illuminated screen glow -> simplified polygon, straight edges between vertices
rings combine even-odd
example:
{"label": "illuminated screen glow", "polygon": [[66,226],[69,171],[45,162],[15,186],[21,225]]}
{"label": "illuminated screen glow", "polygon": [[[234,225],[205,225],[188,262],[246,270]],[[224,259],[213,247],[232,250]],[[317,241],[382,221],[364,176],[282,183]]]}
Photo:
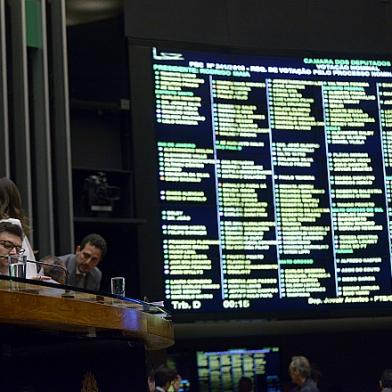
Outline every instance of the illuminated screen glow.
{"label": "illuminated screen glow", "polygon": [[210,351],[206,352],[202,351],[197,352],[197,364],[199,392],[233,392],[238,390],[237,386],[241,377],[246,377],[251,378],[255,391],[260,390],[268,392],[279,392],[279,350],[276,346],[267,348],[250,350],[244,349],[236,349],[221,351]]}
{"label": "illuminated screen glow", "polygon": [[197,314],[234,314],[239,317],[250,312],[264,314],[307,312],[316,309],[384,309],[392,301],[391,263],[392,105],[392,65],[389,60],[334,57],[267,57],[153,48],[149,54],[154,94],[154,147],[157,158],[157,205],[161,230],[157,241],[162,257],[165,306],[176,315]]}

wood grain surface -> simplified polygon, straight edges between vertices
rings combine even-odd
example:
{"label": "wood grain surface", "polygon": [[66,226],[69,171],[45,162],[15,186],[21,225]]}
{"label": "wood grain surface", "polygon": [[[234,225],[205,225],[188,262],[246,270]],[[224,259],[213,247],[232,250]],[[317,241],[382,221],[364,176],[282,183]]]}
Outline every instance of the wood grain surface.
{"label": "wood grain surface", "polygon": [[129,338],[143,341],[147,349],[161,349],[171,346],[174,342],[174,335],[172,323],[162,317],[144,312],[142,306],[111,298],[84,293],[77,293],[63,297],[64,290],[46,288],[24,283],[0,280],[0,322],[4,324],[20,325],[45,330],[54,330],[66,332],[73,332],[90,333],[94,331],[119,331]]}

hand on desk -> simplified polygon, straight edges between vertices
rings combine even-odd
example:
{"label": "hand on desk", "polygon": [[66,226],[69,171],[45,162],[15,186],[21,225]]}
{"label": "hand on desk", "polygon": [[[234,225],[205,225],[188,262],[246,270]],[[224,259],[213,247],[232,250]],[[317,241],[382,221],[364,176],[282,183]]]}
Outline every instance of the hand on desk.
{"label": "hand on desk", "polygon": [[52,279],[52,277],[44,275],[36,275],[30,278],[33,280],[44,281],[54,283],[60,283]]}

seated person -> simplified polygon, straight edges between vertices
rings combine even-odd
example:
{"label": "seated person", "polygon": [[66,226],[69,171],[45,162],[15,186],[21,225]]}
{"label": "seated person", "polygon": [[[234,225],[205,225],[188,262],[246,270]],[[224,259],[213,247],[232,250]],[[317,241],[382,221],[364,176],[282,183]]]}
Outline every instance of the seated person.
{"label": "seated person", "polygon": [[315,382],[311,377],[311,368],[309,360],[303,356],[294,356],[291,361],[289,367],[289,374],[292,381],[296,386],[295,391],[302,392],[320,392]]}
{"label": "seated person", "polygon": [[166,366],[161,366],[156,369],[154,376],[155,382],[155,392],[167,392],[175,380],[177,373],[177,371],[173,369],[165,367]]}
{"label": "seated person", "polygon": [[46,277],[48,277],[51,279],[45,279],[45,281],[55,283],[66,284],[66,276],[67,272],[65,262],[59,258],[55,256],[47,256],[41,259],[40,259],[39,263],[41,263],[40,274]]}
{"label": "seated person", "polygon": [[70,254],[58,257],[64,262],[68,272],[66,283],[71,286],[98,291],[100,288],[102,273],[97,266],[106,254],[107,247],[106,242],[103,237],[97,234],[90,234],[84,237],[80,245],[76,247],[75,254]]}
{"label": "seated person", "polygon": [[253,390],[253,383],[251,378],[244,376],[242,376],[239,381],[238,384],[238,391],[241,392],[252,392]]}
{"label": "seated person", "polygon": [[385,369],[379,381],[380,389],[383,392],[392,392],[392,369]]}
{"label": "seated person", "polygon": [[[173,381],[172,382],[171,386],[169,387],[168,391],[173,392],[179,392],[181,388],[181,385],[182,379],[181,375],[177,372]],[[176,372],[175,369],[174,372]]]}
{"label": "seated person", "polygon": [[155,392],[155,370],[153,369],[152,368],[149,372],[147,380],[148,390],[148,392]]}
{"label": "seated person", "polygon": [[28,219],[22,209],[21,195],[15,183],[10,179],[6,177],[2,177],[0,180],[0,222],[8,222],[20,226],[23,234],[23,241],[22,246],[24,250],[23,256],[27,256],[27,261],[31,260],[32,262],[27,262],[26,269],[26,277],[29,279],[34,279],[37,274],[37,270],[35,262],[35,256],[27,237],[30,231]]}
{"label": "seated person", "polygon": [[0,222],[0,274],[7,275],[9,274],[9,263],[8,256],[14,256],[16,257],[23,254],[24,250],[22,247],[23,237],[23,232],[20,226],[7,222]]}

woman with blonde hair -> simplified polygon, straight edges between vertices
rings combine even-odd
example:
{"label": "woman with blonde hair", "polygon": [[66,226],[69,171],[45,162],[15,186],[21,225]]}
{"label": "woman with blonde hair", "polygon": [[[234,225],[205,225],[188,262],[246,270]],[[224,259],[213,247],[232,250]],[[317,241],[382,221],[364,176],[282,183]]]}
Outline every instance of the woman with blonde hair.
{"label": "woman with blonde hair", "polygon": [[[22,247],[24,251],[23,255],[27,257],[27,260],[36,261],[35,256],[27,237],[30,233],[29,220],[23,211],[20,193],[17,187],[13,181],[5,176],[0,179],[0,221],[6,221],[17,225],[21,227],[24,233]],[[36,263],[27,263],[26,268],[26,277],[31,278],[37,275]]]}

